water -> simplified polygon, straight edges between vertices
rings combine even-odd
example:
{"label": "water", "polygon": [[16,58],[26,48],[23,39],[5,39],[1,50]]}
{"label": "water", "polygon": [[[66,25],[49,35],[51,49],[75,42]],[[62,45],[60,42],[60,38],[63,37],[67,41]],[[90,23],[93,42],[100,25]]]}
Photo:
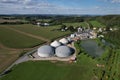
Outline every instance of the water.
{"label": "water", "polygon": [[85,40],[81,42],[81,47],[90,55],[94,57],[98,57],[102,55],[104,53],[104,49],[103,49],[99,46],[98,45],[96,41],[94,40]]}

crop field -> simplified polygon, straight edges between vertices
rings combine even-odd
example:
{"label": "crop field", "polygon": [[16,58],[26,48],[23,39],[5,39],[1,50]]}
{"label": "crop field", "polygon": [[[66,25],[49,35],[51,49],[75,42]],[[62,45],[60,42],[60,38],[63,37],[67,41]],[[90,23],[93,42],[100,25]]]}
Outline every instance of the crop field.
{"label": "crop field", "polygon": [[67,26],[72,26],[76,27],[80,26],[87,27],[87,24],[85,22],[82,22],[78,23],[62,23]]}
{"label": "crop field", "polygon": [[102,24],[97,21],[90,21],[91,24],[95,27],[104,27],[106,26]]}
{"label": "crop field", "polygon": [[51,40],[53,40],[59,37],[64,36],[71,33],[69,32],[71,31],[62,32],[56,29],[60,29],[60,26],[53,26],[43,27],[39,27],[36,25],[27,24],[25,25],[14,25],[16,26],[12,25],[9,27],[11,27],[18,30],[28,33],[41,37]]}
{"label": "crop field", "polygon": [[0,43],[1,43],[5,46],[12,48],[30,48],[42,43],[43,43],[43,41],[36,39],[30,37],[16,32],[11,30],[4,27],[1,27],[0,25]]}
{"label": "crop field", "polygon": [[5,69],[12,63],[17,59],[20,53],[20,51],[18,50],[8,50],[0,48],[0,72],[1,72]]}
{"label": "crop field", "polygon": [[76,63],[61,62],[57,62],[41,61],[31,61],[23,63],[22,63],[18,65],[13,68],[12,72],[8,73],[9,74],[5,76],[0,79],[1,80],[92,80],[94,78],[93,69],[94,67],[95,69],[95,66],[96,62],[92,59],[83,54],[82,53],[80,57],[79,55],[79,61]]}

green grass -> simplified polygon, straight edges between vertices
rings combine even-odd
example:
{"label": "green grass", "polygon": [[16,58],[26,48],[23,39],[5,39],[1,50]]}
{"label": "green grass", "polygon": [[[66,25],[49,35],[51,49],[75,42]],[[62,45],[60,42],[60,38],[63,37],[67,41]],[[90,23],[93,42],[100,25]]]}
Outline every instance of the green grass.
{"label": "green grass", "polygon": [[82,53],[80,57],[79,55],[79,59],[80,59],[77,63],[73,63],[69,64],[71,63],[60,62],[52,63],[48,61],[38,61],[34,62],[30,61],[28,62],[22,63],[14,67],[12,72],[11,72],[7,75],[0,79],[1,80],[90,80],[94,77],[93,73],[93,69],[95,66],[95,61],[90,58],[89,58],[83,54]]}
{"label": "green grass", "polygon": [[87,24],[85,22],[82,22],[78,23],[62,23],[67,26],[72,26],[76,27],[80,26],[87,27]]}
{"label": "green grass", "polygon": [[91,24],[95,27],[104,27],[106,26],[102,24],[97,21],[90,21]]}
{"label": "green grass", "polygon": [[43,27],[39,27],[36,25],[26,24],[24,25],[13,25],[9,26],[12,27],[18,30],[28,33],[42,37],[47,39],[52,40],[65,35],[70,34],[70,31],[62,32],[55,29],[60,29],[60,26],[59,25],[55,26]]}
{"label": "green grass", "polygon": [[51,21],[51,19],[50,19],[40,19],[36,20],[39,21],[42,22],[40,21],[47,22]]}
{"label": "green grass", "polygon": [[116,52],[117,54],[116,59],[116,63],[117,63],[115,67],[116,74],[115,79],[118,80],[120,79],[120,50],[119,48]]}
{"label": "green grass", "polygon": [[12,48],[28,48],[33,47],[39,44],[43,43],[43,41],[32,38],[24,35],[16,32],[9,29],[3,28],[5,27],[0,27],[0,43],[1,43],[6,46]]}
{"label": "green grass", "polygon": [[21,52],[18,50],[8,50],[0,48],[0,73],[4,70],[9,66],[10,66],[10,64],[14,62],[18,57],[18,56]]}

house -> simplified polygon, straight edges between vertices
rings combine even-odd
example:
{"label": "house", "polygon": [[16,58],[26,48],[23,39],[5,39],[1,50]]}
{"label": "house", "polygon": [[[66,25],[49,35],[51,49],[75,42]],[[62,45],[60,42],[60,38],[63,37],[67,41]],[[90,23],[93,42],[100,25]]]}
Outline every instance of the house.
{"label": "house", "polygon": [[37,22],[37,26],[40,26],[42,24],[39,22]]}
{"label": "house", "polygon": [[37,22],[36,24],[39,26],[49,26],[51,24],[47,23],[43,23]]}
{"label": "house", "polygon": [[71,34],[70,37],[73,38],[75,37],[75,34]]}
{"label": "house", "polygon": [[44,26],[49,26],[49,23],[44,23]]}
{"label": "house", "polygon": [[80,26],[78,29],[78,33],[81,33],[83,30]]}
{"label": "house", "polygon": [[110,31],[113,31],[112,27],[111,29],[110,27]]}
{"label": "house", "polygon": [[102,32],[102,28],[99,28],[98,32]]}

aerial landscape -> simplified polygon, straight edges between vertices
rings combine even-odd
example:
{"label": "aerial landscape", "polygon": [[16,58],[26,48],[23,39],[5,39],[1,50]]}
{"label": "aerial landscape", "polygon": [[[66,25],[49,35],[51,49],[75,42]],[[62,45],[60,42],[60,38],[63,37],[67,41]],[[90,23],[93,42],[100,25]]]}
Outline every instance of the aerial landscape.
{"label": "aerial landscape", "polygon": [[0,0],[0,80],[120,80],[120,0],[63,0]]}

